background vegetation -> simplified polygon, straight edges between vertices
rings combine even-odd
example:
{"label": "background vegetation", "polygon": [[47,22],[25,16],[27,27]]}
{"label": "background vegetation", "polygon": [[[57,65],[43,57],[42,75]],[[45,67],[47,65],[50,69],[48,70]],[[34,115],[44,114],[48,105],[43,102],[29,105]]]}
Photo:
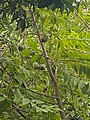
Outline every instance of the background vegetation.
{"label": "background vegetation", "polygon": [[[68,1],[64,0],[64,2],[60,1],[61,0],[51,2],[50,0],[44,1],[38,1],[31,2],[33,1],[17,0],[12,0],[8,2],[4,0],[1,0],[0,7],[0,68],[0,120],[25,120],[23,119],[30,120],[61,120],[61,116],[63,120],[90,120],[90,110],[90,3],[81,1],[81,3],[68,0]],[[58,101],[58,96],[56,90],[59,90],[60,94],[61,101],[59,101],[63,104],[64,108],[65,118],[62,114],[63,109],[59,107]],[[41,35],[46,35],[46,41],[42,41]],[[56,81],[56,88],[52,78],[53,74]],[[43,53],[43,47],[44,47],[47,59]],[[48,69],[48,61],[50,66],[51,70]],[[50,76],[50,70],[52,74]]]}

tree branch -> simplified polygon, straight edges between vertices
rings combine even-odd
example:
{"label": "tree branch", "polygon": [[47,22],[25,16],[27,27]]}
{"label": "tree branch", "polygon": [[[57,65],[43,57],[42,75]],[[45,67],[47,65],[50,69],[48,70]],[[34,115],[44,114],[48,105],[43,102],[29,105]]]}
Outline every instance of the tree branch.
{"label": "tree branch", "polygon": [[90,29],[89,25],[83,20],[81,16],[79,16],[75,11],[76,16],[82,21],[86,28]]}
{"label": "tree branch", "polygon": [[42,49],[43,53],[46,63],[47,69],[52,81],[54,86],[57,99],[57,103],[60,110],[60,114],[62,119],[65,120],[66,120],[66,118],[63,106],[60,93],[59,94],[59,90],[58,87],[57,82],[51,68],[50,63],[48,58],[47,53],[45,49],[42,41],[40,35],[41,35],[39,30],[38,27],[34,14],[31,8],[31,6],[27,7],[29,8],[30,14],[32,17],[33,22],[36,28],[38,38]]}
{"label": "tree branch", "polygon": [[51,98],[56,99],[58,99],[54,96],[51,96],[44,94],[34,91],[28,88],[26,90],[30,91],[36,94],[40,95]]}
{"label": "tree branch", "polygon": [[15,104],[12,105],[15,110],[25,119],[27,120],[27,117],[22,113],[20,109],[17,108]]}

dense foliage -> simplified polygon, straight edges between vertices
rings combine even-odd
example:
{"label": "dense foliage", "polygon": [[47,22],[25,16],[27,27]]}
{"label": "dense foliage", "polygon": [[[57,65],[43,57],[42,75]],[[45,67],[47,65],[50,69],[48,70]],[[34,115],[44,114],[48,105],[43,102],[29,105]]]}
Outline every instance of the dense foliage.
{"label": "dense foliage", "polygon": [[[36,29],[33,23],[33,20],[29,10],[28,9],[28,4],[31,4],[36,20],[37,20],[38,28],[42,34],[46,34],[48,39],[44,44],[50,60],[50,64],[57,81],[59,90],[62,97],[62,100],[64,107],[67,120],[89,120],[90,112],[90,24],[90,7],[89,3],[85,3],[80,5],[79,10],[79,14],[76,13],[78,12],[70,13],[68,17],[67,14],[69,11],[73,12],[74,8],[72,4],[74,0],[67,0],[69,1],[63,0],[57,0],[57,2],[53,0],[47,0],[47,2],[41,0],[36,1],[20,0],[11,0],[9,3],[5,0],[1,0],[0,17],[0,120],[18,120],[16,119],[22,120],[26,119],[27,120],[61,120],[56,100],[55,91],[47,69],[45,60],[39,42]],[[64,13],[61,16],[60,10]],[[75,1],[75,5],[77,9],[77,6]],[[37,67],[34,66],[38,63]]]}
{"label": "dense foliage", "polygon": [[7,0],[1,0],[0,9],[1,19],[3,19],[11,15],[12,16],[11,23],[16,20],[17,24],[17,26],[16,30],[20,29],[21,28],[23,32],[25,28],[29,27],[29,23],[30,21],[28,19],[27,13],[27,9],[26,9],[29,5],[33,6],[34,10],[35,10],[36,7],[41,8],[47,7],[49,9],[55,10],[56,8],[60,8],[60,11],[62,14],[65,8],[67,12],[69,15],[69,13],[74,11],[74,8],[78,9],[78,7],[80,3],[81,2],[77,2],[74,0],[62,0],[64,1],[60,0],[46,0],[48,1],[44,0],[11,0],[5,1]]}

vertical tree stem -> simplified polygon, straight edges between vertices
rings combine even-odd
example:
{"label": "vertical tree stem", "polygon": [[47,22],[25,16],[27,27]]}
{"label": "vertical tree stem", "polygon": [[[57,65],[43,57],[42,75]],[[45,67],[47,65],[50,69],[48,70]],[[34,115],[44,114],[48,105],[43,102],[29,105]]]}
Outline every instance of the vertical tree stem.
{"label": "vertical tree stem", "polygon": [[33,20],[34,24],[36,28],[38,38],[40,42],[40,43],[43,53],[46,63],[47,69],[53,83],[55,90],[56,97],[57,99],[57,103],[60,110],[60,114],[62,119],[65,120],[66,120],[66,118],[63,106],[60,93],[59,92],[59,91],[56,79],[52,71],[49,60],[47,54],[47,53],[43,44],[42,40],[40,38],[40,31],[39,31],[37,23],[33,12],[31,8],[31,6],[29,6],[29,10]]}

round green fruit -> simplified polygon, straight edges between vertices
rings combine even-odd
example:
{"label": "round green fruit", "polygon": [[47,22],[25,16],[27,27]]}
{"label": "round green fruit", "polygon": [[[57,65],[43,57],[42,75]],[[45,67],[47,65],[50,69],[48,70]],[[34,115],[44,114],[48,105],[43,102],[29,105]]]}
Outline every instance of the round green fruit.
{"label": "round green fruit", "polygon": [[46,68],[45,64],[41,64],[39,68],[41,70],[45,70],[45,66]]}
{"label": "round green fruit", "polygon": [[18,49],[21,53],[23,51],[23,47],[21,46],[19,46]]}
{"label": "round green fruit", "polygon": [[39,65],[36,61],[35,63],[34,61],[33,66],[35,70],[39,69],[40,66]]}
{"label": "round green fruit", "polygon": [[44,43],[48,41],[48,36],[45,34],[41,34],[40,38],[43,43],[44,41]]}

